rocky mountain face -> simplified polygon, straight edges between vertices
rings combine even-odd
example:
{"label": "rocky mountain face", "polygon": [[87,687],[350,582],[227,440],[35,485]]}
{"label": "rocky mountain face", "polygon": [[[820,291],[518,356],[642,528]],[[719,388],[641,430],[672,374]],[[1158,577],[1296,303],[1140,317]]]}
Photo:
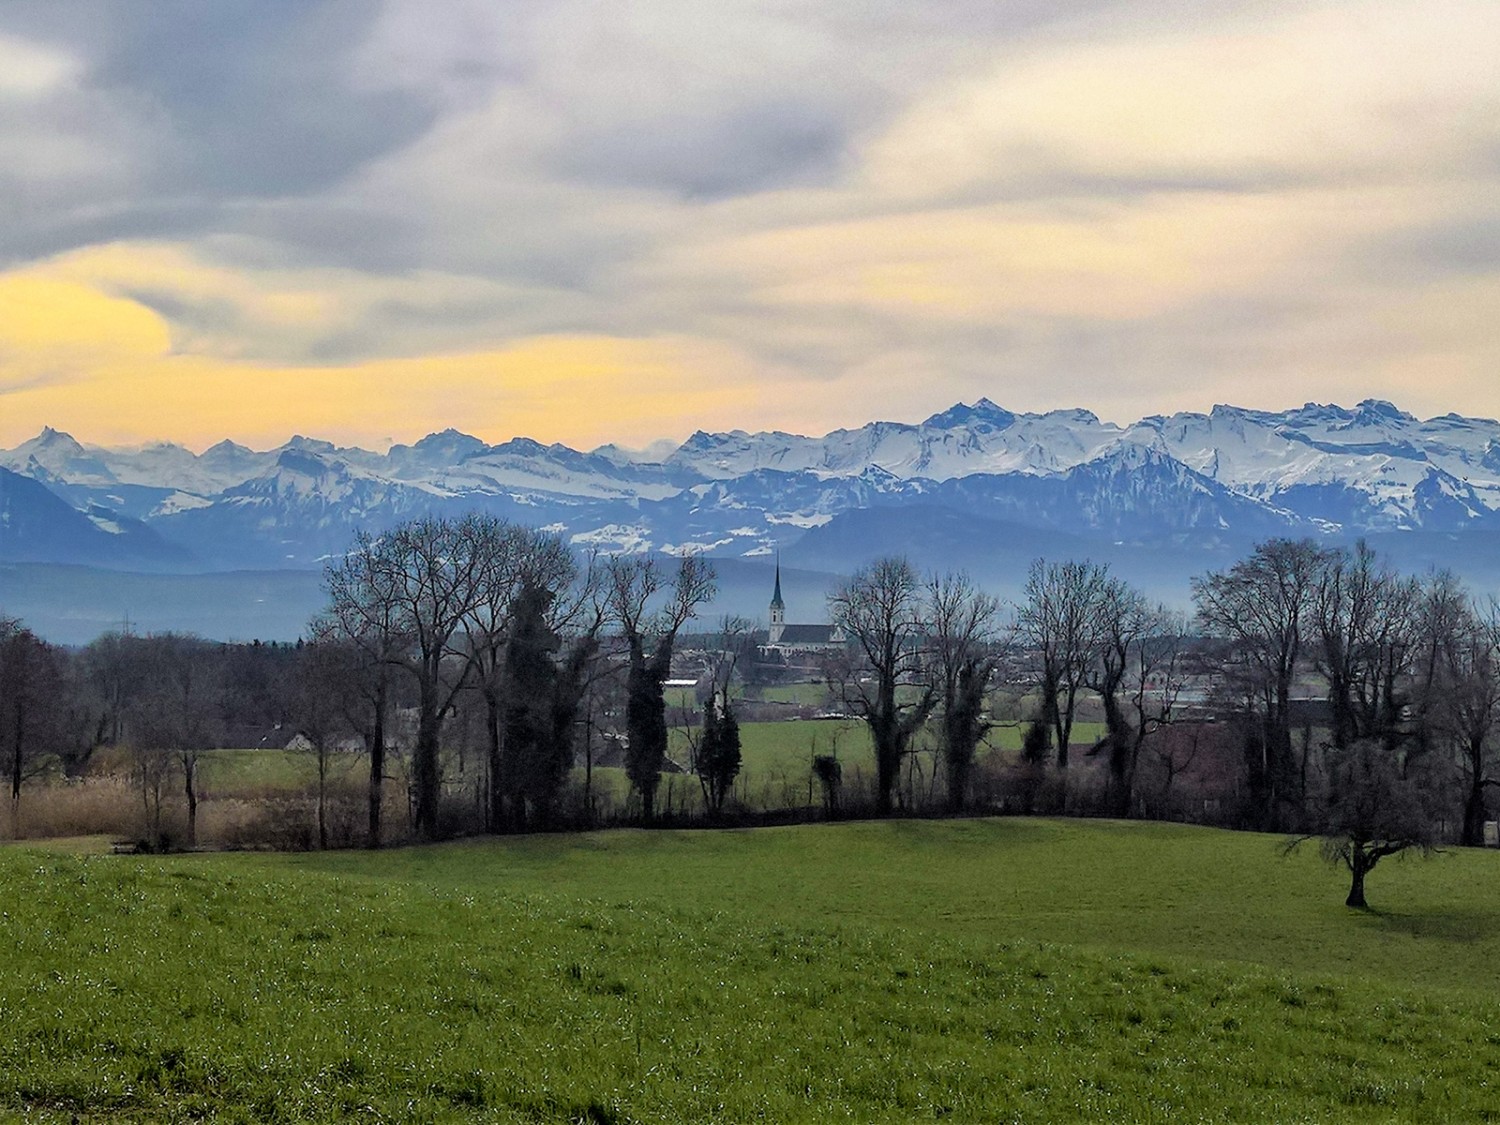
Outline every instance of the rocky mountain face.
{"label": "rocky mountain face", "polygon": [[821,570],[843,572],[878,554],[905,551],[935,565],[962,557],[980,571],[1039,554],[1086,553],[1150,573],[1201,571],[1266,536],[1381,537],[1419,559],[1424,542],[1435,559],[1459,557],[1500,529],[1500,422],[1450,415],[1422,421],[1386,402],[1368,401],[1351,408],[1313,404],[1277,413],[1226,406],[1117,425],[1083,410],[1015,414],[983,398],[912,424],[881,422],[815,437],[783,433],[697,433],[667,454],[633,454],[611,446],[589,452],[518,439],[494,446],[452,429],[379,453],[301,437],[263,453],[224,441],[199,454],[169,443],[124,450],[88,446],[52,429],[0,455],[0,562],[25,560],[147,570],[315,569],[347,546],[357,528],[375,531],[407,517],[479,510],[559,531],[576,545],[612,551],[698,550],[752,561],[780,555]]}

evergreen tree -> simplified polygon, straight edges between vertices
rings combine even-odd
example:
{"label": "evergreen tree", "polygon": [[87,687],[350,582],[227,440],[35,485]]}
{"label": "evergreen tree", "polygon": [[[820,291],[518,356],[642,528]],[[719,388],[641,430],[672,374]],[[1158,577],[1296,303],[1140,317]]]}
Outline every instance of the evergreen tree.
{"label": "evergreen tree", "polygon": [[709,811],[713,815],[720,814],[742,764],[740,733],[737,721],[726,696],[721,706],[716,696],[711,695],[705,703],[703,725],[695,763]]}

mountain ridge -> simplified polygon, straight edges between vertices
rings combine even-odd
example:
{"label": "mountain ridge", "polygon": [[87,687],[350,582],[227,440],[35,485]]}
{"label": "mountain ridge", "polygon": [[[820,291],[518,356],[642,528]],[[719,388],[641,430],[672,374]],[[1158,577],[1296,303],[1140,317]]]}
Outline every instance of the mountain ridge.
{"label": "mountain ridge", "polygon": [[[45,487],[86,519],[128,519],[207,571],[252,566],[313,569],[342,549],[357,529],[377,530],[403,518],[478,510],[554,529],[578,546],[615,551],[693,550],[754,560],[791,547],[803,536],[852,511],[932,505],[994,525],[1074,533],[1086,541],[1168,549],[1185,541],[1235,543],[1277,534],[1349,537],[1397,532],[1442,533],[1500,529],[1500,422],[1451,413],[1424,420],[1378,398],[1349,407],[1311,402],[1280,412],[1218,404],[1208,411],[1146,416],[1126,425],[1103,420],[1085,408],[1016,413],[982,398],[952,406],[915,423],[879,421],[811,436],[780,431],[698,431],[671,448],[632,452],[610,444],[586,451],[521,436],[493,444],[453,427],[381,453],[301,435],[274,449],[257,451],[225,439],[198,454],[167,441],[122,450],[86,444],[52,427],[0,455],[0,467]],[[0,560],[31,555],[0,527]],[[68,557],[55,561],[105,565],[96,557]],[[900,532],[885,533],[890,550],[900,550]]]}

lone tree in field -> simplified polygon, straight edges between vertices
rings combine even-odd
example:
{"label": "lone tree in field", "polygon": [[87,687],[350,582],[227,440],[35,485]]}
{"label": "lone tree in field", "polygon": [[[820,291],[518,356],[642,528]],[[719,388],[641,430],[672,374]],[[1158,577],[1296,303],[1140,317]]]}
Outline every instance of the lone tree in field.
{"label": "lone tree in field", "polygon": [[[648,821],[654,819],[655,797],[666,755],[668,736],[665,714],[664,684],[669,675],[674,644],[678,632],[716,592],[712,565],[695,555],[682,556],[670,588],[655,557],[616,557],[608,563],[605,579],[609,609],[626,642],[629,660],[626,686],[627,776],[641,798],[643,818]],[[652,604],[665,592],[667,604],[653,612]]]}
{"label": "lone tree in field", "polygon": [[902,683],[918,679],[923,667],[922,639],[927,632],[922,585],[907,558],[890,556],[858,571],[829,596],[830,616],[863,656],[865,669],[855,668],[844,682],[845,701],[863,718],[871,733],[877,765],[877,809],[882,816],[890,813],[904,755],[912,738],[930,716],[939,700],[936,689],[929,683],[921,687],[915,703],[903,704],[897,692]]}
{"label": "lone tree in field", "polygon": [[1403,776],[1401,763],[1375,739],[1364,739],[1343,748],[1331,748],[1326,796],[1319,815],[1322,856],[1329,862],[1346,868],[1352,875],[1346,906],[1366,909],[1365,879],[1382,859],[1409,851],[1431,854],[1435,847],[1435,812],[1422,776]]}

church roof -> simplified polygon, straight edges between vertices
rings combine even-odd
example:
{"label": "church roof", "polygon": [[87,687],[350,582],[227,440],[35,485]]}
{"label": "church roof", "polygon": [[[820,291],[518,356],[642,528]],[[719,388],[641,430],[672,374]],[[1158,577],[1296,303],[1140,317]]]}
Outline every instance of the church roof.
{"label": "church roof", "polygon": [[770,605],[774,608],[784,608],[782,597],[779,564],[779,558],[776,565],[775,585],[772,599]]}
{"label": "church roof", "polygon": [[775,642],[779,645],[816,644],[829,644],[833,642],[834,626],[815,624],[787,624]]}

